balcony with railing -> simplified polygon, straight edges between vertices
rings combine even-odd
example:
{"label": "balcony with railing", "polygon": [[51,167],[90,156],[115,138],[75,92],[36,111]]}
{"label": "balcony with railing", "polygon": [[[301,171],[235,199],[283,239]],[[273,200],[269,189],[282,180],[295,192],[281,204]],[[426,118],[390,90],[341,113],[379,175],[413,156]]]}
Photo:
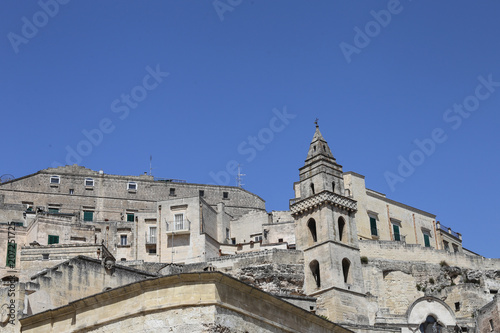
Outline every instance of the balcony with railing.
{"label": "balcony with railing", "polygon": [[148,234],[146,231],[145,238],[145,244],[148,245],[156,245],[157,243],[157,239],[156,234]]}
{"label": "balcony with railing", "polygon": [[191,222],[186,219],[182,219],[184,220],[167,222],[166,225],[166,230],[167,234],[186,234],[190,233],[190,226]]}
{"label": "balcony with railing", "polygon": [[462,240],[462,237],[460,233],[454,231],[450,228],[444,225],[443,225],[439,222],[437,222],[437,229],[457,239]]}

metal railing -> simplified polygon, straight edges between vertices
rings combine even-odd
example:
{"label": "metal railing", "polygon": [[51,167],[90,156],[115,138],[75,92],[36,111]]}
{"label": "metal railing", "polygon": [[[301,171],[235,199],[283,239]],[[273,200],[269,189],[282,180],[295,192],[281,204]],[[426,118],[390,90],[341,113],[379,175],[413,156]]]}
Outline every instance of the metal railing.
{"label": "metal railing", "polygon": [[187,183],[187,181],[186,180],[174,179],[162,178],[158,177],[154,177],[154,181],[170,182],[175,183]]}
{"label": "metal railing", "polygon": [[146,231],[145,237],[146,241],[145,239],[146,244],[157,244],[157,238],[155,234],[148,234]]}
{"label": "metal railing", "polygon": [[180,231],[189,231],[190,229],[190,221],[186,219],[185,219],[181,221],[175,221],[167,222],[167,232]]}
{"label": "metal railing", "polygon": [[454,231],[450,228],[439,223],[439,228],[440,230],[445,232],[455,237],[456,238],[460,239],[461,234]]}

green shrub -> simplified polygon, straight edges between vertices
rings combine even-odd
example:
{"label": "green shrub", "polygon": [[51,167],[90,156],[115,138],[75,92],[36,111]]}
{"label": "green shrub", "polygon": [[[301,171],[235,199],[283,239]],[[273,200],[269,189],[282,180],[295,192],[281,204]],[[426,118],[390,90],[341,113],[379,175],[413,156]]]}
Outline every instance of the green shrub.
{"label": "green shrub", "polygon": [[447,262],[443,260],[443,261],[440,262],[440,266],[443,267],[449,267],[448,263]]}
{"label": "green shrub", "polygon": [[368,258],[366,256],[362,256],[360,259],[362,264],[367,264],[368,262]]}
{"label": "green shrub", "polygon": [[429,281],[430,284],[435,284],[435,282],[433,278],[430,278]]}

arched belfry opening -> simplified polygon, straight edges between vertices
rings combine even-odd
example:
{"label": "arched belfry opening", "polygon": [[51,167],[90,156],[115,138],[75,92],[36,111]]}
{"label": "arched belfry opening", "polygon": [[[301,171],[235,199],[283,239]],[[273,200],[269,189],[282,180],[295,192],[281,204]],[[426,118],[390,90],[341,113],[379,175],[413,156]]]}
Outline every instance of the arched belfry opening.
{"label": "arched belfry opening", "polygon": [[346,229],[345,226],[345,221],[343,217],[339,217],[338,222],[338,223],[339,241],[344,242],[345,242],[347,237],[346,237],[345,233]]}
{"label": "arched belfry opening", "polygon": [[307,225],[311,234],[311,236],[314,242],[317,242],[317,235],[316,226],[316,222],[312,217],[310,220],[309,218]]}
{"label": "arched belfry opening", "polygon": [[314,260],[310,262],[309,267],[311,271],[311,273],[316,283],[316,285],[319,289],[321,286],[320,269],[319,264],[317,260]]}
{"label": "arched belfry opening", "polygon": [[349,284],[353,283],[351,281],[350,269],[351,263],[349,259],[345,258],[342,261],[342,268],[344,280],[344,283],[349,283]]}
{"label": "arched belfry opening", "polygon": [[311,195],[314,195],[315,194],[315,190],[314,183],[311,183],[310,185],[311,191]]}

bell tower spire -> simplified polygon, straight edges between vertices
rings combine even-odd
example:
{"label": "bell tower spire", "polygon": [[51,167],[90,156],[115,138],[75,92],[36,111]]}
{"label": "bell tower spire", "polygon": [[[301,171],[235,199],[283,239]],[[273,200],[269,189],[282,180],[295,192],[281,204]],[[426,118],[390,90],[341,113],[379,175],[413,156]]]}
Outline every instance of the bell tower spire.
{"label": "bell tower spire", "polygon": [[[345,193],[342,166],[338,164],[320,130],[316,119],[315,124],[315,132],[308,151],[304,166],[299,169],[299,182],[295,183],[295,199],[290,200],[290,210],[295,222],[295,232],[297,249],[304,252],[305,271],[304,290],[306,294],[318,297],[318,309],[322,307],[330,309],[328,313],[323,313],[333,320],[341,322],[345,320],[345,315],[342,310],[341,299],[353,298],[354,304],[362,304],[364,295],[364,284],[362,275],[355,217],[357,209],[357,203],[349,195]],[[359,316],[362,322],[369,322],[360,309]],[[331,303],[340,303],[333,306],[325,306]]]}

